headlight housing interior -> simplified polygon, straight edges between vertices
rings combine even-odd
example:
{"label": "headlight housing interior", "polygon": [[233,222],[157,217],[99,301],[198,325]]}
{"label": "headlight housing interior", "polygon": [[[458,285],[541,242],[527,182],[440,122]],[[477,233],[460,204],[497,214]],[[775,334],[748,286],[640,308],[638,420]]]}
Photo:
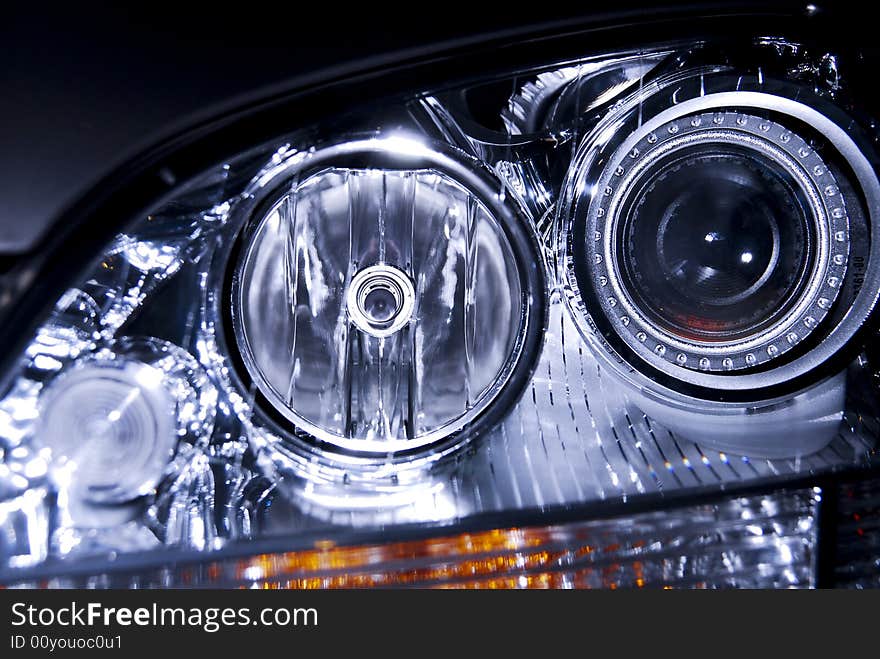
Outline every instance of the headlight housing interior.
{"label": "headlight housing interior", "polygon": [[[873,467],[878,428],[873,335],[880,282],[880,205],[874,125],[837,55],[777,38],[733,42],[667,43],[522,69],[499,78],[417,93],[290,133],[207,170],[118,234],[82,280],[71,283],[9,377],[0,405],[0,574],[11,583],[70,573],[105,574],[107,554],[125,555],[125,583],[179,583],[147,571],[182,551],[214,561],[187,582],[245,585],[371,585],[351,575],[366,570],[382,584],[454,581],[500,585],[808,585],[816,582],[817,532],[827,473]],[[379,528],[446,538],[387,549],[382,561],[413,560],[405,569],[366,561]],[[603,522],[560,521],[540,530],[549,512],[579,508]],[[457,547],[443,568],[430,560],[432,543]],[[480,535],[498,513],[513,521],[493,536]],[[353,532],[362,549],[335,549],[339,536]],[[317,578],[308,571],[327,559],[338,572]],[[660,494],[674,506],[667,514],[652,511]],[[628,568],[596,578],[603,561]],[[724,488],[751,489],[738,498],[718,498]]]}

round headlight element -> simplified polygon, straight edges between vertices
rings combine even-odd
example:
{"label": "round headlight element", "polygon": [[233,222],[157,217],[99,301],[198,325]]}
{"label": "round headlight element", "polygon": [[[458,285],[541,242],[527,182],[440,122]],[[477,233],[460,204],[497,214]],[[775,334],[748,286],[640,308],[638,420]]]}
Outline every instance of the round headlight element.
{"label": "round headlight element", "polygon": [[816,330],[837,299],[846,269],[849,243],[848,220],[842,193],[829,167],[804,139],[774,121],[738,111],[700,113],[674,120],[649,133],[626,154],[618,154],[612,173],[601,182],[603,193],[590,212],[598,238],[589,248],[593,262],[591,283],[623,339],[636,351],[648,346],[656,356],[686,368],[713,371],[741,371],[779,358]]}
{"label": "round headlight element", "polygon": [[534,347],[543,318],[543,276],[534,235],[491,175],[461,154],[399,139],[374,139],[317,150],[304,160],[280,168],[272,182],[256,195],[233,280],[232,316],[235,335],[247,373],[271,413],[292,424],[297,433],[347,451],[384,455],[421,448],[470,429],[505,396],[518,393],[536,358]]}
{"label": "round headlight element", "polygon": [[859,337],[869,329],[880,285],[880,243],[874,238],[880,203],[880,185],[870,158],[876,157],[857,124],[820,98],[808,104],[809,92],[787,82],[774,81],[768,85],[775,93],[749,90],[766,86],[760,77],[749,80],[722,72],[708,76],[695,71],[690,78],[670,75],[613,110],[581,144],[567,178],[558,215],[562,249],[559,264],[572,317],[604,367],[627,388],[629,398],[650,417],[679,436],[728,452],[767,457],[801,455],[821,449],[833,438],[846,405],[846,368],[860,348]]}
{"label": "round headlight element", "polygon": [[86,498],[98,501],[130,499],[145,493],[156,484],[176,445],[173,403],[161,385],[162,374],[151,366],[132,363],[124,364],[94,363],[76,369],[59,379],[42,399],[41,442],[52,450],[54,464],[66,463],[71,466],[71,485],[76,488],[82,487],[89,493]]}
{"label": "round headlight element", "polygon": [[67,491],[73,499],[102,504],[125,503],[148,493],[157,485],[181,440],[207,440],[213,429],[216,399],[216,391],[196,361],[181,348],[157,339],[123,339],[80,359],[49,382],[39,398],[39,418],[35,434],[36,443],[50,450],[52,476],[58,487]]}
{"label": "round headlight element", "polygon": [[371,266],[359,271],[351,281],[346,298],[346,309],[351,320],[362,332],[375,337],[389,337],[402,329],[411,321],[415,299],[415,289],[412,280],[403,272],[392,266],[384,264]]}
{"label": "round headlight element", "polygon": [[[619,122],[618,131],[600,131],[580,149],[570,174],[561,211],[564,251],[561,258],[568,300],[582,333],[624,378],[666,396],[727,402],[769,399],[807,387],[823,377],[823,365],[840,354],[870,316],[877,296],[861,280],[879,278],[872,230],[880,191],[872,166],[851,135],[818,110],[788,97],[749,91],[719,91],[676,102],[644,121],[638,111],[626,109],[608,120]],[[721,77],[712,83],[722,87],[730,81]]]}

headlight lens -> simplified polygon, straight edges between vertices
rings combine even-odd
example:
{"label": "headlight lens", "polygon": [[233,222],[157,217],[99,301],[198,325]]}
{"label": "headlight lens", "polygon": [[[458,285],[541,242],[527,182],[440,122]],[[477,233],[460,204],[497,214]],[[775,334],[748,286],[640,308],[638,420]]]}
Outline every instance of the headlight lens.
{"label": "headlight lens", "polygon": [[[743,379],[690,376],[687,371],[744,371],[784,364],[788,352],[810,340],[822,325],[846,284],[846,267],[850,252],[850,213],[837,175],[818,151],[817,142],[809,143],[779,121],[727,108],[748,107],[787,113],[788,122],[813,119],[819,131],[828,120],[805,105],[777,96],[753,92],[718,92],[687,100],[658,114],[619,145],[607,164],[597,160],[599,195],[589,195],[590,209],[582,203],[594,156],[582,154],[583,169],[575,175],[572,228],[568,256],[572,286],[592,296],[583,308],[598,306],[633,356],[677,379],[707,388],[757,390],[803,373],[805,366],[794,363],[761,376]],[[837,349],[865,319],[852,324],[830,323],[823,333],[842,335]],[[856,194],[851,197],[853,221],[862,236],[866,219]],[[829,156],[842,157],[838,149],[852,153],[856,146],[843,134],[836,145],[828,145]],[[863,176],[864,194],[877,195],[876,176]],[[841,302],[844,316],[857,301],[849,296]],[[867,169],[861,158],[856,159],[855,171]],[[688,108],[712,108],[712,112],[688,112]],[[586,143],[585,150],[608,147]],[[873,305],[868,292],[862,302]]]}
{"label": "headlight lens", "polygon": [[[429,446],[473,425],[509,381],[532,369],[537,354],[522,354],[527,335],[538,333],[544,289],[539,250],[516,206],[496,196],[479,165],[448,150],[400,137],[349,143],[322,149],[266,174],[260,184],[269,189],[267,210],[256,214],[252,232],[244,237],[243,255],[233,282],[233,320],[243,360],[261,395],[299,430],[342,449],[382,455]],[[263,190],[254,193],[254,203],[265,204]]]}
{"label": "headlight lens", "polygon": [[[422,532],[463,521],[503,528],[490,537],[443,533],[465,558],[451,566],[435,566],[430,542],[400,545],[419,565],[375,567],[381,584],[452,578],[463,583],[587,585],[811,585],[824,486],[803,480],[851,466],[872,466],[878,425],[872,332],[880,280],[880,194],[870,125],[827,62],[777,39],[719,47],[672,44],[518,71],[512,77],[393,100],[294,132],[209,169],[124,229],[44,320],[0,398],[0,579],[21,582],[21,568],[50,569],[52,562],[127,552],[154,561],[157,547],[219,553],[210,570],[237,584],[364,585],[371,579],[320,574],[324,560],[374,554],[329,550],[328,538],[415,523]],[[223,551],[247,552],[252,539],[300,546],[310,537],[323,547],[229,563]],[[545,521],[577,506],[606,520],[581,526]],[[771,482],[765,494],[720,500],[718,490]],[[493,516],[541,511],[523,531]],[[592,561],[626,564],[618,580],[600,578]],[[679,513],[651,513],[660,493]],[[778,484],[791,476],[802,480],[789,490]],[[701,514],[701,525],[685,528],[691,514]],[[673,497],[709,497],[691,505]]]}
{"label": "headlight lens", "polygon": [[[613,243],[611,256],[622,274],[624,294],[650,317],[650,328],[659,327],[668,338],[686,350],[675,355],[677,363],[688,365],[687,352],[705,355],[690,362],[703,369],[744,368],[774,358],[794,344],[772,340],[789,330],[798,308],[812,307],[809,293],[828,296],[813,317],[817,325],[835,300],[839,287],[828,290],[821,284],[831,276],[841,282],[846,260],[848,237],[845,215],[835,223],[826,221],[830,216],[821,205],[821,195],[802,169],[786,169],[796,164],[781,152],[773,153],[771,146],[737,130],[729,132],[711,131],[706,141],[683,134],[678,147],[668,144],[668,151],[645,166],[642,175],[628,184],[633,187],[622,193]],[[685,123],[722,123],[762,124],[761,118],[729,114],[695,116]],[[731,359],[762,334],[766,349],[747,353],[744,359]],[[840,263],[835,265],[828,255],[834,247]],[[827,172],[827,167],[818,163],[813,170]],[[831,241],[834,234],[840,234],[839,246]],[[775,128],[766,122],[758,130]],[[830,175],[826,182],[838,190]],[[775,126],[777,135],[785,130]]]}
{"label": "headlight lens", "polygon": [[[878,270],[862,268],[878,245],[874,240],[879,187],[874,169],[852,135],[825,114],[797,99],[801,87],[777,82],[771,94],[761,77],[733,76],[721,66],[659,76],[652,85],[620,103],[583,142],[568,175],[559,217],[565,272],[576,321],[610,368],[630,387],[641,408],[678,434],[723,449],[772,457],[814,451],[827,444],[845,404],[846,387],[842,375],[829,381],[828,362],[856,349],[851,338],[862,331],[876,301]],[[797,429],[797,440],[780,433],[784,424]],[[779,414],[778,405],[784,401],[789,411]]]}
{"label": "headlight lens", "polygon": [[48,382],[38,398],[38,414],[34,435],[36,443],[49,451],[55,483],[87,501],[98,503],[122,503],[150,493],[159,482],[180,440],[203,437],[212,431],[216,392],[193,357],[171,344],[127,339],[108,343],[106,347],[80,359]]}

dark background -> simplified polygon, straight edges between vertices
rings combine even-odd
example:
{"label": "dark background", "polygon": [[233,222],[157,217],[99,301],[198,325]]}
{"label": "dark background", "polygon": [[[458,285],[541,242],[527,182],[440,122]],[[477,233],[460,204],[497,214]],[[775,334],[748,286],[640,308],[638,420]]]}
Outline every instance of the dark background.
{"label": "dark background", "polygon": [[212,119],[282,93],[386,65],[472,47],[481,42],[506,41],[612,23],[625,25],[673,14],[709,15],[734,11],[764,13],[773,10],[803,12],[805,2],[666,2],[662,6],[646,1],[616,0],[612,2],[505,4],[490,7],[442,2],[414,2],[404,5],[365,3],[220,3],[196,5],[150,3],[135,9],[127,6],[48,5],[40,3],[0,9],[0,221],[0,253],[21,253],[34,248],[52,223],[104,177],[146,149]]}

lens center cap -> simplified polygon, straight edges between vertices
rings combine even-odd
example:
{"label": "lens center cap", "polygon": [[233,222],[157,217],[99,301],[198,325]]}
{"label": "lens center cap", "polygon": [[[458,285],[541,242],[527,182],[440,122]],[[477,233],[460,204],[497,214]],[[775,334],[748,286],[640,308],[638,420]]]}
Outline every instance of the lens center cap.
{"label": "lens center cap", "polygon": [[380,338],[392,335],[408,324],[412,317],[414,307],[415,291],[412,280],[403,272],[395,267],[384,264],[377,264],[358,271],[352,279],[346,297],[346,304],[350,319],[364,333]]}

